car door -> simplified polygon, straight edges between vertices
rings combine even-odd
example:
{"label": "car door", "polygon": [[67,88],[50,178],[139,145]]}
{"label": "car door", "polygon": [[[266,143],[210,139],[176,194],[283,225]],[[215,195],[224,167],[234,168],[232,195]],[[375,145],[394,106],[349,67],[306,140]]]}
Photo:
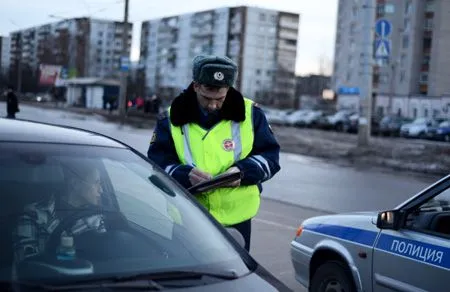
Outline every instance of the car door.
{"label": "car door", "polygon": [[405,208],[405,221],[399,230],[382,230],[375,245],[373,259],[373,291],[442,291],[447,289],[450,266],[450,196],[449,179],[442,184],[438,186],[438,190],[432,189],[423,195],[424,198],[419,200],[416,206]]}

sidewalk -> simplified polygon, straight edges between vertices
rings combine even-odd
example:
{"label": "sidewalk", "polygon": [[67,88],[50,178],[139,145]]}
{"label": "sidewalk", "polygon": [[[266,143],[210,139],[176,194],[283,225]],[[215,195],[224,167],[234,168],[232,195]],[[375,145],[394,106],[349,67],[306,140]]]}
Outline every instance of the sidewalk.
{"label": "sidewalk", "polygon": [[[25,102],[21,102],[21,104],[42,108],[46,108],[54,110],[68,111],[70,112],[87,115],[99,115],[103,117],[107,120],[113,122],[120,122],[120,118],[118,110],[110,112],[108,110],[98,109],[92,109],[73,107],[56,106],[56,104],[48,102],[47,103]],[[147,113],[139,112],[133,109],[128,112],[125,120],[125,124],[138,128],[150,128],[154,127],[156,121],[157,115],[151,113]]]}
{"label": "sidewalk", "polygon": [[[383,167],[391,170],[402,171],[441,177],[450,173],[450,143],[421,140],[383,137],[372,137],[369,147],[362,149],[357,147],[357,135],[312,129],[305,129],[277,126],[272,126],[275,134],[280,143],[283,152],[287,152],[322,158],[339,163],[364,167]],[[90,115],[100,115],[110,122],[119,122],[120,118],[117,111],[110,113],[106,110],[94,110],[82,108],[71,108],[57,107],[53,104],[47,103],[23,103],[32,106],[61,110]],[[156,115],[130,110],[127,115],[126,124],[138,128],[154,128],[156,121]]]}

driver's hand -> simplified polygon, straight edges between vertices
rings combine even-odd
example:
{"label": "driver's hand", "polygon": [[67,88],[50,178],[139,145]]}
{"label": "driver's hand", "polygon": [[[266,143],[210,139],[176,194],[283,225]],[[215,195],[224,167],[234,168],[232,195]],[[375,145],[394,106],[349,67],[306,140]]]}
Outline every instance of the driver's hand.
{"label": "driver's hand", "polygon": [[197,168],[194,168],[190,171],[189,176],[189,180],[192,186],[202,182],[209,180],[212,178],[212,175],[208,173],[202,171]]}

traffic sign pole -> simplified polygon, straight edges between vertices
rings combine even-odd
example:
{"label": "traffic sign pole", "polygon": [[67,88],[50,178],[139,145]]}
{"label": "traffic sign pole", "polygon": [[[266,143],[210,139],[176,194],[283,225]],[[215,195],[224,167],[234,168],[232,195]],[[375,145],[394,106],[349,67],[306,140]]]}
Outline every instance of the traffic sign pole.
{"label": "traffic sign pole", "polygon": [[[360,111],[358,127],[358,147],[363,147],[368,146],[370,137],[371,127],[372,103],[372,92],[373,70],[373,46],[374,42],[373,33],[373,27],[375,20],[375,14],[376,0],[365,0],[362,7],[364,20],[362,29],[363,33],[362,48],[363,57],[362,72],[360,76]],[[380,29],[380,33],[387,34],[389,29],[386,26],[378,28],[378,25],[376,25],[377,34],[379,29]]]}

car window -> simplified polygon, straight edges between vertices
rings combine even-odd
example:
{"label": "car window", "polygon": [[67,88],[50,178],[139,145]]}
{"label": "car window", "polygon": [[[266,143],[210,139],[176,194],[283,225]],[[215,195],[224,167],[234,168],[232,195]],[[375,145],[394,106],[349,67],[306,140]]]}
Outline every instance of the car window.
{"label": "car window", "polygon": [[[16,274],[12,270],[28,259],[40,263],[34,268],[28,267],[22,271],[30,274],[21,275],[22,280],[30,280],[37,277],[42,281],[78,279],[77,273],[62,275],[40,270],[39,266],[59,265],[55,260],[63,233],[72,235],[77,257],[92,264],[94,268],[91,276],[103,277],[152,272],[206,269],[212,272],[235,271],[238,276],[249,272],[252,264],[245,262],[233,245],[211,220],[207,212],[201,208],[166,174],[153,166],[146,160],[127,149],[70,145],[19,143],[0,143],[0,176],[2,203],[0,207],[0,245],[2,249],[0,262],[11,269],[8,273],[0,273],[0,281],[8,281],[8,275]],[[55,271],[63,267],[55,266]]]}
{"label": "car window", "polygon": [[450,127],[450,121],[445,121],[443,122],[438,126],[443,128],[446,127]]}
{"label": "car window", "polygon": [[3,181],[7,181],[24,182],[31,181],[44,183],[45,182],[51,183],[62,182],[63,180],[63,176],[62,169],[54,159],[50,158],[46,158],[42,161],[43,157],[38,154],[31,152],[22,153],[22,155],[16,158],[6,153],[0,154],[0,183]]}
{"label": "car window", "polygon": [[429,232],[441,236],[450,237],[450,188],[448,188],[436,196],[421,205],[415,210],[408,215],[406,226],[409,228],[425,232]]}
{"label": "car window", "polygon": [[[117,198],[121,211],[129,215],[132,220],[142,226],[159,234],[160,235],[170,239],[172,238],[173,228],[175,221],[169,214],[170,206],[163,191],[150,182],[148,177],[149,171],[135,163],[115,161],[110,159],[103,159],[104,166],[108,174],[115,192],[118,194]],[[151,206],[155,212],[149,213],[145,206]]]}

